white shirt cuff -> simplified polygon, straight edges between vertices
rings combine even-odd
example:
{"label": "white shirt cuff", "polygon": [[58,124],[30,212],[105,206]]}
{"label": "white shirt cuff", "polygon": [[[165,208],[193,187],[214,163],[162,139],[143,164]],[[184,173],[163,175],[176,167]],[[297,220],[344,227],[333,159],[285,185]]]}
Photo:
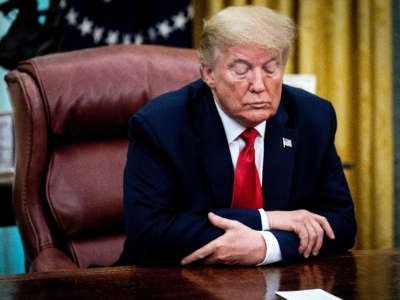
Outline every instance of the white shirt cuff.
{"label": "white shirt cuff", "polygon": [[275,236],[269,231],[257,231],[263,236],[266,246],[266,255],[264,261],[257,265],[258,266],[269,264],[270,264],[281,261],[282,257],[280,247],[278,242]]}
{"label": "white shirt cuff", "polygon": [[259,209],[259,213],[260,213],[262,229],[263,231],[270,230],[270,227],[268,218],[264,209]]}

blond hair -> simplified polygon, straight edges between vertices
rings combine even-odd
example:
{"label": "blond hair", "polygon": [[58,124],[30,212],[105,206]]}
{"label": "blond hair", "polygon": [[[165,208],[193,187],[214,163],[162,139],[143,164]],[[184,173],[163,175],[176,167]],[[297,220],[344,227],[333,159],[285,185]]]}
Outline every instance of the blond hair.
{"label": "blond hair", "polygon": [[262,47],[282,50],[285,63],[289,53],[290,46],[295,36],[295,26],[293,21],[288,17],[279,14],[269,8],[257,6],[239,6],[225,8],[205,22],[198,51],[198,58],[200,63],[211,66],[215,63],[218,53],[222,52],[231,47],[242,44],[254,44]]}

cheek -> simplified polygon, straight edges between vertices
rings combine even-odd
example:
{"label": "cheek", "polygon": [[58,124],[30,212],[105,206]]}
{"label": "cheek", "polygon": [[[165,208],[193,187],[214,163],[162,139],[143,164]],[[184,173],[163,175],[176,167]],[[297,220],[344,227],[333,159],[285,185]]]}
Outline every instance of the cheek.
{"label": "cheek", "polygon": [[278,106],[279,105],[282,91],[282,80],[277,80],[269,83],[269,93],[272,100],[274,106]]}
{"label": "cheek", "polygon": [[223,84],[220,84],[228,90],[234,91],[234,90],[238,89],[238,87],[243,83],[239,80],[235,79],[230,76],[230,74],[224,74],[224,75],[220,77],[220,82]]}
{"label": "cheek", "polygon": [[218,87],[217,85],[217,89],[220,95],[227,99],[231,99],[230,103],[231,102],[234,105],[241,105],[239,104],[243,102],[243,99],[246,95],[248,91],[248,84],[245,82],[238,80],[232,80],[224,78],[224,79],[219,82],[221,83]]}
{"label": "cheek", "polygon": [[281,86],[280,88],[276,90],[275,94],[273,95],[274,99],[273,97],[273,102],[276,107],[278,107],[280,102],[281,96],[281,91],[282,93]]}

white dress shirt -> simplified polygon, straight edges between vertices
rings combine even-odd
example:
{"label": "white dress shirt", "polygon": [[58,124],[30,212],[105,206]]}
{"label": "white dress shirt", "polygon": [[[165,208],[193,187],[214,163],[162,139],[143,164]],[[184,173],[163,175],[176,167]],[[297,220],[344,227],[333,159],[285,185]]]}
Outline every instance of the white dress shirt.
{"label": "white dress shirt", "polygon": [[[235,170],[240,151],[245,145],[245,141],[240,136],[241,134],[246,128],[228,116],[220,107],[216,101],[215,101],[218,112],[223,124],[229,148],[234,169]],[[258,265],[262,265],[274,263],[279,261],[282,259],[279,244],[276,238],[269,230],[270,229],[268,219],[266,213],[263,209],[259,209],[262,227],[262,231],[259,231],[265,240],[267,252],[263,262]],[[261,186],[262,184],[263,165],[264,153],[264,141],[266,122],[266,120],[255,127],[258,133],[258,135],[255,140],[254,146],[255,150],[255,162],[259,175]]]}

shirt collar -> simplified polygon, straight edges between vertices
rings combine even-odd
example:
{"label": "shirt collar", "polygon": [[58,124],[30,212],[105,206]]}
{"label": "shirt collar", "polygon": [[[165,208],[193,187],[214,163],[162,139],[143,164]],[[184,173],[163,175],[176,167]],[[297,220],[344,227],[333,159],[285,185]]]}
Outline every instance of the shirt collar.
{"label": "shirt collar", "polygon": [[[228,116],[220,107],[218,103],[214,99],[216,106],[224,128],[228,143],[229,144],[236,140],[240,135],[246,128],[233,119]],[[266,125],[266,121],[261,122],[261,123],[254,127],[258,132],[259,135],[263,138],[264,138]]]}

